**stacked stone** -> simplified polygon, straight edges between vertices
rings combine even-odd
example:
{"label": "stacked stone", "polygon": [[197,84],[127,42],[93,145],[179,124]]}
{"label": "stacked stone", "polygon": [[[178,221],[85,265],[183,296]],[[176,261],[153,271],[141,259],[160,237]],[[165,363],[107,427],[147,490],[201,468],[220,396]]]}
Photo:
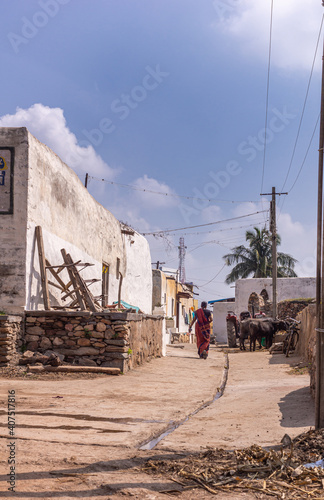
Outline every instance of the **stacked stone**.
{"label": "stacked stone", "polygon": [[59,320],[52,317],[27,316],[26,321],[26,328],[24,348],[31,351],[43,352],[51,350],[64,355],[66,361],[84,366],[90,366],[119,367],[124,373],[129,368],[131,351],[129,335],[130,331],[129,322],[125,320],[111,319],[100,316],[93,316],[89,319],[81,316],[68,317],[60,316]]}
{"label": "stacked stone", "polygon": [[21,334],[20,330],[21,324],[21,319],[16,317],[0,316],[0,366],[4,366],[13,365],[18,363],[18,356],[16,346]]}
{"label": "stacked stone", "polygon": [[279,302],[278,307],[278,317],[281,319],[292,318],[296,318],[297,314],[307,307],[313,299],[307,300],[300,300],[290,300]]}

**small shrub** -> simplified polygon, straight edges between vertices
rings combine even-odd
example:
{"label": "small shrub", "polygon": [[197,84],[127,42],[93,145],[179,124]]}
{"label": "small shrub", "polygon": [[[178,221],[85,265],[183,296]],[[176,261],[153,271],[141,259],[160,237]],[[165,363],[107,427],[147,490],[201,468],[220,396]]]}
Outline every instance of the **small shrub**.
{"label": "small shrub", "polygon": [[91,331],[86,328],[84,328],[85,336],[87,338],[91,338],[92,335]]}

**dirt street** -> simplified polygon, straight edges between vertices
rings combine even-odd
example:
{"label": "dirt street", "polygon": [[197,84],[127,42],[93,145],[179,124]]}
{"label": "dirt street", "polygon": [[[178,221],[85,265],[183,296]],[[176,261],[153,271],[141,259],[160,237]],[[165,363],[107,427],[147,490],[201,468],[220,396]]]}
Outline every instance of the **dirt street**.
{"label": "dirt street", "polygon": [[[214,447],[227,449],[242,448],[254,443],[264,446],[278,445],[286,432],[292,438],[314,425],[314,406],[309,393],[309,375],[292,372],[289,365],[298,362],[297,357],[286,358],[281,354],[271,355],[266,351],[252,353],[236,351],[226,352],[212,345],[208,360],[198,359],[194,345],[185,345],[184,349],[169,347],[167,357],[154,360],[122,376],[104,376],[88,378],[55,377],[50,373],[37,378],[33,375],[22,378],[1,378],[0,398],[1,476],[0,498],[38,499],[57,498],[64,500],[74,498],[109,499],[133,498],[141,500],[174,498],[175,490],[182,491],[182,486],[161,476],[147,475],[139,469],[147,458],[161,459],[177,457]],[[8,427],[8,391],[14,392],[16,426],[12,436]],[[215,498],[206,491],[194,489],[181,492],[177,497],[183,500]],[[10,466],[7,460],[11,458],[15,460],[15,492],[8,491]],[[146,443],[164,432],[165,436],[150,450]],[[256,497],[249,493],[235,494],[235,498],[248,499]],[[218,499],[230,498],[220,492]]]}

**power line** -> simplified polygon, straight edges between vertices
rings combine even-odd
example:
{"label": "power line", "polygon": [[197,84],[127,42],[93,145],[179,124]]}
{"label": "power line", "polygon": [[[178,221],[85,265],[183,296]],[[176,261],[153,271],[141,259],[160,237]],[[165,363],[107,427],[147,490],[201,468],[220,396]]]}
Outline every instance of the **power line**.
{"label": "power line", "polygon": [[224,203],[259,203],[259,201],[241,200],[227,200],[208,198],[202,198],[190,196],[182,195],[178,195],[173,193],[161,192],[138,187],[133,185],[124,184],[111,181],[105,179],[101,179],[87,174],[86,173],[87,179],[91,179],[103,182],[125,188],[128,188],[137,191],[145,192],[151,194],[155,194],[164,196],[184,199],[191,200]]}
{"label": "power line", "polygon": [[[317,55],[318,48],[322,30],[323,24],[324,16],[323,14],[322,18],[318,37],[314,56],[307,88],[301,116],[299,125],[295,142],[293,150],[292,155],[288,169],[281,191],[283,191],[287,181],[291,168],[295,154],[298,141],[302,124],[309,92],[315,64]],[[300,172],[299,171],[297,178],[298,178]],[[313,133],[312,140],[314,135]]]}
{"label": "power line", "polygon": [[[296,177],[288,193],[289,194],[292,190],[297,182],[305,163],[315,134],[318,124],[320,118],[320,114],[319,114],[317,119],[316,124],[313,131],[310,141],[303,160]],[[284,197],[283,202],[280,208],[280,212],[278,216],[278,221],[280,217],[283,209],[286,198],[285,199]]]}
{"label": "power line", "polygon": [[[237,227],[233,227],[221,229],[218,229],[217,232],[229,231],[236,230],[240,229],[254,226],[254,225],[263,222],[261,223],[265,222],[262,220],[257,220],[256,222],[246,225]],[[182,233],[180,234],[184,235],[198,235],[214,233],[217,230],[213,230],[211,231],[192,232]],[[267,223],[269,219],[267,219],[266,221]]]}
{"label": "power line", "polygon": [[295,185],[299,177],[301,172],[304,165],[310,149],[318,124],[320,116],[320,114],[319,113],[316,124],[311,137],[307,150],[302,163],[295,180],[290,189],[289,192],[291,192]]}
{"label": "power line", "polygon": [[268,212],[268,210],[262,210],[264,211],[259,211],[249,214],[232,218],[226,219],[219,221],[197,225],[184,227],[180,228],[165,230],[156,231],[152,232],[144,233],[139,233],[144,236],[151,235],[155,236],[165,234],[169,234],[167,233],[178,231],[200,227],[204,227],[208,226],[222,223],[240,219],[254,215],[261,213]]}
{"label": "power line", "polygon": [[272,44],[272,35],[273,13],[273,0],[271,2],[270,30],[269,47],[268,63],[267,82],[266,102],[265,123],[265,133],[264,148],[263,157],[262,172],[261,191],[263,191],[264,176],[265,168],[266,151],[267,137],[268,110],[269,97],[270,79],[271,56]]}
{"label": "power line", "polygon": [[[201,285],[201,287],[203,287],[207,285],[216,279],[223,269],[225,268],[226,264],[224,264],[217,274],[209,281]],[[199,287],[198,287],[199,289],[201,288]]]}

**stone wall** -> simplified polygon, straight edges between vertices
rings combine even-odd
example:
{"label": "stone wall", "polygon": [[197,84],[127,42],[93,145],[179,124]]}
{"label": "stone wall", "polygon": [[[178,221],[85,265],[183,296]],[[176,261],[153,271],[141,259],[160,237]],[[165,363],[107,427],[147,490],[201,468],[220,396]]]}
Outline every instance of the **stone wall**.
{"label": "stone wall", "polygon": [[27,312],[24,336],[18,344],[22,351],[26,350],[44,353],[48,351],[53,351],[64,356],[64,361],[73,364],[87,366],[119,367],[124,372],[154,357],[162,356],[162,319],[150,316],[126,313],[104,313],[70,312],[60,313],[51,311]]}
{"label": "stone wall", "polygon": [[301,320],[299,341],[296,347],[296,354],[304,358],[308,363],[310,375],[310,387],[312,396],[315,398],[315,390],[316,368],[316,334],[315,330],[316,326],[316,304],[311,304],[306,308],[297,316],[297,320]]}
{"label": "stone wall", "polygon": [[292,318],[296,318],[299,313],[304,309],[307,308],[310,303],[315,301],[313,299],[289,299],[291,300],[286,300],[279,302],[278,307],[278,317],[281,319],[285,319],[289,317]]}
{"label": "stone wall", "polygon": [[6,366],[10,365],[17,364],[18,360],[17,345],[20,341],[21,335],[22,318],[17,316],[4,316],[0,316],[0,366]]}

